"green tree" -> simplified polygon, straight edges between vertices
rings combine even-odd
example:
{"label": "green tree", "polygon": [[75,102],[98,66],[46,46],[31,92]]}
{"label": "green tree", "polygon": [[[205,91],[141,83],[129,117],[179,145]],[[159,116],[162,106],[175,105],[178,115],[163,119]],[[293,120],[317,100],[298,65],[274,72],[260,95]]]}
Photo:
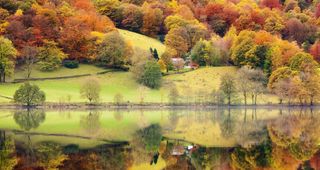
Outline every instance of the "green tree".
{"label": "green tree", "polygon": [[235,65],[244,65],[243,63],[246,59],[246,54],[254,45],[254,43],[253,38],[255,37],[255,33],[256,32],[244,30],[246,31],[241,31],[237,37],[235,39],[231,48],[231,58]]}
{"label": "green tree", "polygon": [[6,76],[11,76],[14,72],[15,63],[15,59],[17,54],[17,52],[12,43],[10,40],[1,36],[0,37],[0,82],[5,82],[6,80]]}
{"label": "green tree", "polygon": [[65,54],[64,54],[62,50],[57,47],[57,43],[56,43],[52,41],[46,41],[44,46],[39,48],[38,58],[39,60],[38,65],[40,66],[40,70],[43,71],[52,71],[57,69],[61,66],[63,59],[64,59],[68,56]]}
{"label": "green tree", "polygon": [[147,62],[144,67],[144,70],[143,74],[141,78],[141,83],[142,83],[147,86],[151,88],[158,88],[162,85],[161,84],[162,75],[160,67],[156,61],[152,60],[151,61],[147,61]]}
{"label": "green tree", "polygon": [[15,92],[14,97],[13,96],[15,102],[29,106],[40,104],[44,102],[46,98],[45,93],[42,91],[40,89],[37,85],[32,85],[29,83],[24,83],[24,84],[20,86],[18,90]]}
{"label": "green tree", "polygon": [[229,106],[231,103],[231,98],[235,96],[237,92],[236,88],[235,84],[236,85],[235,79],[232,75],[228,74],[223,75],[220,79],[221,81],[220,86],[220,90],[225,94],[223,95],[227,98],[227,102]]}
{"label": "green tree", "polygon": [[214,66],[220,65],[222,61],[221,60],[220,51],[213,46],[213,44],[208,41],[204,40],[201,40],[196,43],[196,45],[192,48],[191,53],[191,60],[195,62],[202,66],[206,65],[209,66],[209,65]]}
{"label": "green tree", "polygon": [[98,52],[97,59],[98,65],[103,66],[119,68],[122,68],[128,64],[132,55],[132,49],[118,32],[112,31],[114,32],[107,33],[103,41],[99,47],[98,48]]}
{"label": "green tree", "polygon": [[80,94],[82,98],[84,98],[88,99],[89,103],[95,103],[99,101],[100,97],[101,87],[99,82],[97,78],[91,77],[89,78],[87,78],[83,83],[80,89]]}
{"label": "green tree", "polygon": [[302,71],[306,73],[314,73],[317,67],[318,67],[318,63],[314,60],[312,55],[304,52],[300,52],[293,56],[289,61],[289,65],[292,70],[298,71]]}

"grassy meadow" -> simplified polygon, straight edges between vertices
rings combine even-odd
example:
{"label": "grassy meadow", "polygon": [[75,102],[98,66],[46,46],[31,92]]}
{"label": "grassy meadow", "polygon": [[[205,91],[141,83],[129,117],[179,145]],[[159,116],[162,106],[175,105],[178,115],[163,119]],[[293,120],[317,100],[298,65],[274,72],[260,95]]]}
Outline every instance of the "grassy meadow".
{"label": "grassy meadow", "polygon": [[[50,72],[46,72],[40,71],[35,65],[33,68],[30,77],[33,78],[46,78],[63,77],[80,75],[87,74],[95,74],[100,72],[107,71],[106,69],[92,65],[86,64],[79,64],[79,68],[75,69],[71,69],[64,67],[62,67],[57,70]],[[16,79],[25,79],[27,74],[27,73],[24,68],[20,68],[16,69],[14,77]]]}
{"label": "grassy meadow", "polygon": [[150,47],[155,48],[157,49],[159,56],[165,51],[165,45],[158,40],[147,36],[129,31],[121,29],[118,29],[119,33],[123,36],[125,40],[131,44],[134,48],[140,48],[140,49],[149,51]]}
{"label": "grassy meadow", "polygon": [[[216,90],[219,88],[220,80],[220,76],[226,73],[236,74],[237,68],[235,67],[226,66],[224,67],[205,67],[192,71],[184,73],[165,76],[163,79],[163,86],[159,89],[150,89],[145,87],[143,88],[134,80],[132,74],[129,72],[111,72],[99,75],[95,75],[98,79],[101,85],[101,92],[100,96],[101,102],[113,102],[114,96],[118,93],[122,94],[125,102],[139,103],[141,99],[141,96],[144,96],[144,102],[168,102],[168,94],[171,86],[175,84],[181,96],[190,95],[196,95],[200,93]],[[79,92],[81,85],[88,77],[77,77],[79,78],[74,78],[50,80],[32,81],[33,84],[37,84],[46,94],[46,102],[85,102],[86,100],[81,97]],[[72,69],[62,68],[53,72],[42,73],[38,71],[34,72],[31,77],[37,78],[41,78],[61,76],[61,72],[66,72],[66,75],[93,74],[106,70],[94,66],[84,65],[80,65],[80,67],[76,69]],[[22,83],[8,83],[0,85],[0,94],[4,96],[11,97],[21,84]],[[264,96],[262,100],[258,100],[259,103],[276,103],[278,99],[273,96]],[[12,102],[8,99],[4,98],[0,98],[0,102]],[[17,72],[16,75],[19,76],[25,74],[22,72]],[[242,100],[240,95],[238,100]]]}

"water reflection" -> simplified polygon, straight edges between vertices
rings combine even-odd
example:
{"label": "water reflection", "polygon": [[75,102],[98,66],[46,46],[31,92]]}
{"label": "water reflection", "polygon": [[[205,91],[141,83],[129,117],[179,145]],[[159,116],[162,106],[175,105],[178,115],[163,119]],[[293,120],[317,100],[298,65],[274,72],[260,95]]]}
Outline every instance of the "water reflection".
{"label": "water reflection", "polygon": [[80,126],[89,134],[93,134],[98,133],[101,127],[100,118],[100,112],[96,111],[90,111],[88,115],[82,115],[80,118]]}
{"label": "water reflection", "polygon": [[[78,112],[68,111],[68,119],[60,112],[36,110],[15,111],[12,118],[6,120],[5,125],[0,125],[0,169],[61,169],[65,170],[120,169],[221,169],[225,170],[230,169],[319,169],[320,165],[320,154],[319,150],[320,138],[320,114],[318,109],[284,109],[280,110],[268,109],[229,109],[198,111],[183,110],[153,111],[132,111],[128,112],[124,110],[108,111],[84,111]],[[16,130],[14,125],[18,125]]]}
{"label": "water reflection", "polygon": [[34,129],[38,128],[40,124],[44,122],[46,117],[44,110],[30,109],[26,109],[28,110],[20,110],[15,112],[14,114],[14,118],[15,122],[19,125],[21,129],[28,131],[32,129]]}
{"label": "water reflection", "polygon": [[0,131],[0,169],[3,170],[9,170],[13,169],[16,165],[18,161],[16,156],[15,153],[15,146],[14,141],[12,135],[8,134],[4,131]]}

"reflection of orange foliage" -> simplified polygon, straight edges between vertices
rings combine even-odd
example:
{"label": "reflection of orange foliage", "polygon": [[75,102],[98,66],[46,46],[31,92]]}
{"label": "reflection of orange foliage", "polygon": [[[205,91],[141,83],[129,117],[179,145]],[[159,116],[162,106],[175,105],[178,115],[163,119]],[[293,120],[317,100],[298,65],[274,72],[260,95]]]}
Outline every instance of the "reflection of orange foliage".
{"label": "reflection of orange foliage", "polygon": [[312,168],[316,169],[316,170],[320,168],[320,153],[318,153],[314,155],[310,160],[310,164]]}
{"label": "reflection of orange foliage", "polygon": [[[178,158],[174,158],[178,161],[174,164],[172,164],[166,167],[167,170],[185,170],[192,169],[191,166],[192,166],[185,157],[176,157]],[[174,160],[173,158],[172,160]]]}
{"label": "reflection of orange foliage", "polygon": [[282,148],[275,145],[274,144],[272,151],[273,162],[272,166],[274,169],[281,170],[290,170],[297,169],[302,162],[297,160],[292,157],[288,151]]}
{"label": "reflection of orange foliage", "polygon": [[310,51],[310,52],[313,56],[316,61],[320,62],[320,42],[317,42],[311,46]]}

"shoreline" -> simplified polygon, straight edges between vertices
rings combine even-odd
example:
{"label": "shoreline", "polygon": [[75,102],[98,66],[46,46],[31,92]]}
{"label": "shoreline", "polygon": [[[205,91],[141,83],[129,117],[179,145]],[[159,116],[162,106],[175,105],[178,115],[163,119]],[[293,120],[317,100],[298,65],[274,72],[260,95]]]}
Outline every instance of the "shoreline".
{"label": "shoreline", "polygon": [[18,104],[12,103],[0,103],[0,109],[45,109],[52,110],[50,109],[71,110],[96,110],[94,109],[100,110],[104,109],[111,110],[115,110],[119,109],[123,110],[134,109],[140,109],[151,110],[155,109],[166,110],[172,110],[176,109],[185,110],[185,109],[192,110],[204,110],[227,109],[295,109],[299,108],[300,109],[304,108],[315,109],[320,109],[320,104],[310,105],[301,105],[295,104],[297,105],[279,104],[269,104],[247,105],[240,104],[228,105],[222,105],[206,103],[201,104],[189,103],[174,104],[160,103],[146,103],[142,104],[136,103],[123,104],[105,103],[96,104],[80,103],[46,103],[42,105],[38,105],[29,107]]}

